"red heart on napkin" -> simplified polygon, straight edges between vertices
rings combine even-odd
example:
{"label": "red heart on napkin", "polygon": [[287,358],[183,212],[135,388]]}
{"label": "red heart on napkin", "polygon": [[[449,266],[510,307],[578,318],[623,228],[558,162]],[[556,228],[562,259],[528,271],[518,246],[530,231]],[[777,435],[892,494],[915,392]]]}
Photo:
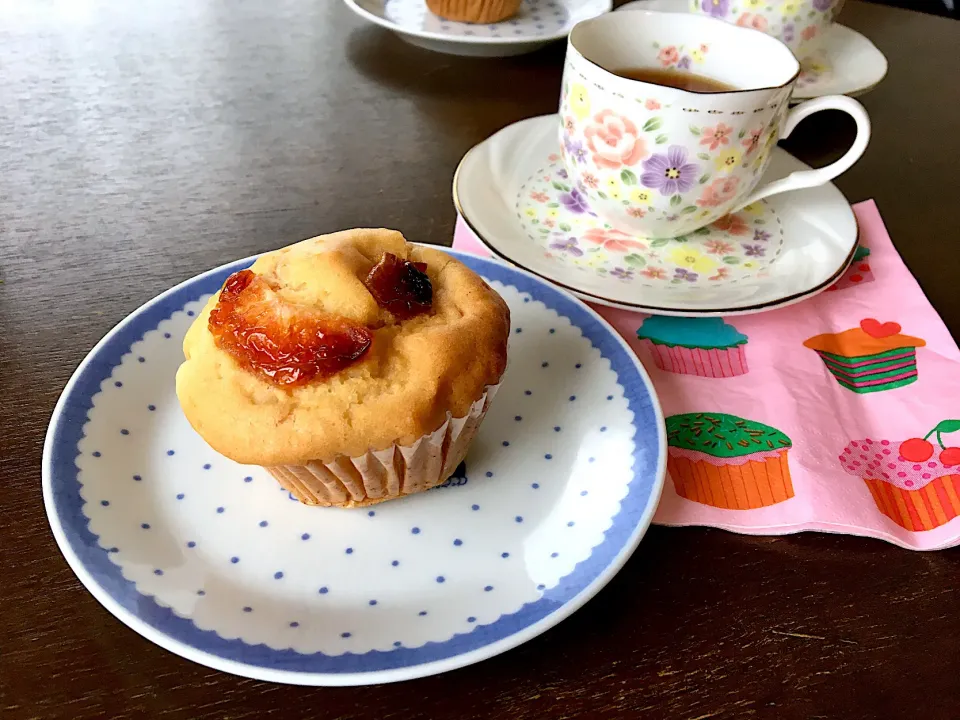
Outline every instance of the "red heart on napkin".
{"label": "red heart on napkin", "polygon": [[872,337],[879,339],[889,337],[895,335],[901,331],[901,327],[898,323],[892,322],[881,323],[877,320],[872,318],[861,320],[860,326],[863,331]]}

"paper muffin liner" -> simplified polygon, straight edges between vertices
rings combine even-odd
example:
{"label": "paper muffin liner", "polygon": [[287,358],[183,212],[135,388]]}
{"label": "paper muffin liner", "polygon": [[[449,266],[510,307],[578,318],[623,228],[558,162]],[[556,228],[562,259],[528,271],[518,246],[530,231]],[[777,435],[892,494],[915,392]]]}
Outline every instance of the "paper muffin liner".
{"label": "paper muffin liner", "polygon": [[693,461],[686,457],[672,454],[668,454],[668,471],[678,495],[692,501],[722,509],[745,510],[766,507],[792,498],[794,494],[787,458],[788,450],[782,450],[775,455],[758,460],[749,460],[740,464],[718,465],[704,461]]}
{"label": "paper muffin liner", "polygon": [[378,503],[431,489],[447,480],[464,458],[493,399],[500,387],[498,383],[486,387],[483,395],[473,403],[466,416],[454,419],[448,412],[446,421],[435,431],[421,437],[410,445],[395,444],[386,449],[371,451],[357,457],[339,456],[328,462],[311,462],[305,465],[272,466],[264,468],[300,502],[308,505],[356,507]]}
{"label": "paper muffin liner", "polygon": [[521,4],[521,0],[427,0],[427,7],[434,14],[442,18],[453,21],[481,24],[494,23],[505,20],[517,13]]}
{"label": "paper muffin liner", "polygon": [[901,527],[914,532],[932,530],[945,524],[954,518],[960,516],[960,475],[949,475],[936,478],[921,488],[914,490],[907,490],[880,479],[863,478],[879,510]]}
{"label": "paper muffin liner", "polygon": [[711,378],[729,378],[743,375],[748,372],[748,368],[744,345],[727,348],[716,348],[706,349],[664,345],[645,338],[640,342],[648,348],[658,369],[668,372]]}

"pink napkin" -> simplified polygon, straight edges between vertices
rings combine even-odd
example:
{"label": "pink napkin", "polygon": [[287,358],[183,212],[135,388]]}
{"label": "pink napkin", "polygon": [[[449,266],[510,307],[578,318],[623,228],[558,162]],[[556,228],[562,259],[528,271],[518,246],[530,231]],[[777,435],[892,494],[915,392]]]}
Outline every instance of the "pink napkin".
{"label": "pink napkin", "polygon": [[[636,351],[660,396],[668,426],[668,479],[654,522],[665,525],[707,525],[747,534],[782,534],[812,530],[876,537],[910,549],[931,550],[960,545],[960,350],[894,248],[873,200],[854,206],[861,231],[859,258],[832,289],[797,305],[756,315],[718,319],[672,319],[593,305]],[[453,247],[484,256],[491,255],[462,220],[458,218]]]}

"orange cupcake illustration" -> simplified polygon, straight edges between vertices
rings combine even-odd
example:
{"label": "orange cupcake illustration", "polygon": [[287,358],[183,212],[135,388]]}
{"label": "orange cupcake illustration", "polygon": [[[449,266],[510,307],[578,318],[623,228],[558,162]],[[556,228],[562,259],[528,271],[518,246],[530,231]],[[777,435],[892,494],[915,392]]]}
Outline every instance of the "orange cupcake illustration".
{"label": "orange cupcake illustration", "polygon": [[718,413],[687,413],[670,416],[666,420],[668,443],[668,471],[678,494],[686,499],[722,509],[745,510],[770,506],[792,498],[794,494],[787,456],[793,442],[782,432],[770,426],[733,415]]}
{"label": "orange cupcake illustration", "polygon": [[[866,484],[879,510],[900,526],[914,532],[931,530],[941,526],[960,515],[960,447],[944,445],[942,435],[960,431],[960,420],[944,420],[923,437],[915,437],[900,441],[866,439],[852,442],[845,447],[839,458],[842,467],[849,474],[861,477]],[[935,435],[936,445],[928,439]]]}
{"label": "orange cupcake illustration", "polygon": [[882,323],[875,319],[869,318],[861,321],[860,326],[837,333],[826,333],[804,340],[804,346],[817,352],[827,369],[836,379],[841,386],[858,394],[872,393],[895,389],[914,383],[918,377],[916,349],[926,344],[923,339],[901,333],[901,326],[894,322]]}

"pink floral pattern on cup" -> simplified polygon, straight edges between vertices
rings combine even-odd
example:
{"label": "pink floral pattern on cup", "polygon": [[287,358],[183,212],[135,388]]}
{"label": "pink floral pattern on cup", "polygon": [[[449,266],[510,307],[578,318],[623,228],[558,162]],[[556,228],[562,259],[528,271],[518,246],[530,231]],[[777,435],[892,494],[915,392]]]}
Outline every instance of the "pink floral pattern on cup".
{"label": "pink floral pattern on cup", "polygon": [[636,126],[631,120],[606,109],[596,114],[583,132],[594,163],[600,167],[613,168],[635,165],[649,153],[645,139],[640,135]]}
{"label": "pink floral pattern on cup", "polygon": [[[780,219],[770,205],[761,201],[734,214],[723,216],[686,236],[672,239],[641,238],[611,226],[593,212],[587,197],[588,181],[600,188],[600,180],[587,173],[577,186],[557,155],[551,155],[546,166],[540,169],[519,189],[515,209],[529,238],[542,247],[548,257],[600,276],[645,286],[688,287],[692,284],[707,286],[740,282],[751,277],[764,277],[781,252],[783,241]],[[637,186],[619,201],[629,213],[634,212],[642,218],[649,210],[649,203],[660,191]],[[680,155],[674,155],[674,166],[683,166]],[[670,149],[660,153],[670,163]]]}
{"label": "pink floral pattern on cup", "polygon": [[[623,203],[619,211],[631,220],[643,220],[667,228],[675,225],[679,230],[657,231],[656,236],[673,236],[719,219],[757,183],[777,138],[776,124],[770,124],[776,108],[762,107],[751,113],[724,113],[715,117],[693,112],[680,133],[668,132],[666,116],[677,112],[670,102],[655,95],[631,98],[631,115],[603,104],[594,105],[595,92],[585,83],[565,83],[562,94],[560,122],[561,156],[574,176],[575,186],[557,200],[573,213],[585,213],[590,204]],[[682,62],[703,63],[710,49],[705,43],[688,50],[685,46],[655,47],[661,58],[679,68]]]}
{"label": "pink floral pattern on cup", "polygon": [[690,0],[690,6],[693,11],[770,34],[785,43],[799,58],[804,58],[817,48],[822,35],[833,22],[846,0]]}

